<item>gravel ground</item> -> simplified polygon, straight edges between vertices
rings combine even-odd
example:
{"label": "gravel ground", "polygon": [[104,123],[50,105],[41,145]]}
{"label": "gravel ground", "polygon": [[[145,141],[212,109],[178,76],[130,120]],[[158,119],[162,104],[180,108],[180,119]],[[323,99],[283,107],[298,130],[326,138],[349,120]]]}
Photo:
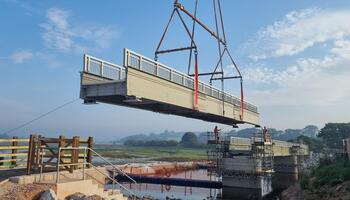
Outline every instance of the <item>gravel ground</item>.
{"label": "gravel ground", "polygon": [[0,186],[0,200],[35,200],[39,198],[42,192],[43,192],[51,188],[55,191],[56,191],[55,186],[51,185],[43,184],[30,184],[22,185],[10,182],[7,182],[1,185]]}

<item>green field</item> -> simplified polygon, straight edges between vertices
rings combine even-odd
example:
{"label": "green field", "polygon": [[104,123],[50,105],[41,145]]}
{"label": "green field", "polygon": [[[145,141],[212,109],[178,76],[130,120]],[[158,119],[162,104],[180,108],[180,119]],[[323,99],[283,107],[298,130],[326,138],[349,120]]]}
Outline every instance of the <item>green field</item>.
{"label": "green field", "polygon": [[207,158],[205,149],[176,147],[138,147],[119,145],[106,145],[98,144],[94,146],[95,150],[103,156],[106,157],[123,159],[140,158],[149,158],[156,161],[199,161],[206,160]]}

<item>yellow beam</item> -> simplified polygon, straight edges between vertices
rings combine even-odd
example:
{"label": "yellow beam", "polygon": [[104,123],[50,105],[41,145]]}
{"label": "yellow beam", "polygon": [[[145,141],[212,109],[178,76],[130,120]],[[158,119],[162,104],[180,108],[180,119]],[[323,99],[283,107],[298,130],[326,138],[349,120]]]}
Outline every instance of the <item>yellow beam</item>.
{"label": "yellow beam", "polygon": [[10,139],[0,139],[0,142],[29,142],[29,139],[23,139],[25,138],[19,139],[14,139],[8,138]]}
{"label": "yellow beam", "polygon": [[16,167],[25,167],[28,165],[24,164],[15,164],[17,165],[5,166],[0,166],[0,169],[10,169]]}
{"label": "yellow beam", "polygon": [[8,154],[0,154],[0,157],[5,157],[20,156],[26,156],[29,154],[25,153],[17,153],[11,154],[12,153]]}
{"label": "yellow beam", "polygon": [[11,162],[18,162],[25,161],[28,159],[26,158],[19,158],[15,159],[10,159],[4,160],[0,160],[0,163]]}
{"label": "yellow beam", "polygon": [[0,146],[0,150],[5,150],[20,149],[28,149],[28,146]]}

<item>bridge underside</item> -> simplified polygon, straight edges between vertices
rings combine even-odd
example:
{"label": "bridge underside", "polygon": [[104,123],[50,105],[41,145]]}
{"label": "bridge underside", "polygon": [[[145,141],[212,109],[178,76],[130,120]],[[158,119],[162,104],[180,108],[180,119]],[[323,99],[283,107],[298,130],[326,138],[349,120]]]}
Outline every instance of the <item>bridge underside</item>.
{"label": "bridge underside", "polygon": [[[175,105],[144,98],[138,98],[134,96],[128,96],[124,93],[126,90],[125,86],[125,82],[121,81],[110,81],[98,83],[82,85],[82,97],[85,102],[97,102],[110,104],[128,107],[156,112],[164,114],[168,114],[202,120],[209,122],[213,122],[218,123],[229,125],[240,124],[244,123],[244,122],[225,117],[212,114],[195,111],[195,110]],[[91,75],[83,73],[82,77],[91,76]],[[83,82],[85,80],[83,77]]]}

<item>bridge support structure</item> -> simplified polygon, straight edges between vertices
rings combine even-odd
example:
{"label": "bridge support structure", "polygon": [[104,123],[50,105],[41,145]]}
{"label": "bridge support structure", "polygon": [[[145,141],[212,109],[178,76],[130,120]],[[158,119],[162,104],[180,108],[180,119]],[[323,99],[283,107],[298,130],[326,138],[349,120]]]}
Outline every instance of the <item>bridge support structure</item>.
{"label": "bridge support structure", "polygon": [[[293,183],[297,180],[299,171],[301,170],[304,161],[308,156],[309,152],[307,146],[301,144],[275,140],[273,140],[262,133],[260,137],[258,132],[256,137],[249,138],[228,137],[218,142],[208,138],[208,146],[212,146],[211,150],[207,150],[212,157],[207,157],[213,162],[216,175],[222,178],[223,186],[223,190],[233,190],[247,192],[247,190],[251,190],[248,196],[255,194],[249,198],[260,198],[268,194],[272,191],[272,188],[283,188]],[[229,194],[224,192],[223,192],[223,194]]]}

